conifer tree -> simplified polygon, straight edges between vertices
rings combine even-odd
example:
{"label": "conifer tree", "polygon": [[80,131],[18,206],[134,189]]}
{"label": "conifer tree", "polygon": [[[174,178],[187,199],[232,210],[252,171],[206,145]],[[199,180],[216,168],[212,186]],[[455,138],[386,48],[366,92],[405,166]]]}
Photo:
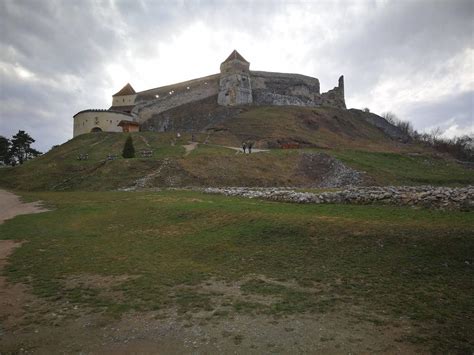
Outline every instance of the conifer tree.
{"label": "conifer tree", "polygon": [[27,133],[25,131],[19,130],[17,134],[12,137],[11,142],[11,147],[9,150],[9,158],[12,165],[18,164],[22,164],[26,161],[38,156],[42,154],[42,153],[33,148],[31,148],[31,144],[36,141]]}
{"label": "conifer tree", "polygon": [[131,136],[130,134],[127,138],[126,142],[125,142],[122,154],[123,158],[134,158],[135,156],[135,149],[133,143],[133,141]]}

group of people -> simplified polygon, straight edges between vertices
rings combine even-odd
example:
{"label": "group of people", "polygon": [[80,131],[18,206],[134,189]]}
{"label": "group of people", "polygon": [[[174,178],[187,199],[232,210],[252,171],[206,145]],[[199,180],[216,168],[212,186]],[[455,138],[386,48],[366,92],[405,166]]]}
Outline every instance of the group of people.
{"label": "group of people", "polygon": [[242,147],[244,154],[245,154],[248,149],[248,153],[251,154],[252,148],[254,144],[254,142],[250,141],[245,141],[243,142],[242,143]]}

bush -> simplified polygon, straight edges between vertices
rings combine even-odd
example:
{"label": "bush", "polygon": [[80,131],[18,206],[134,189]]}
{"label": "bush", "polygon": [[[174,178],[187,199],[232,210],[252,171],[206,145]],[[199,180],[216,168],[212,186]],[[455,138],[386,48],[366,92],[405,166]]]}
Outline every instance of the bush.
{"label": "bush", "polygon": [[122,154],[123,158],[134,158],[135,156],[135,149],[133,143],[133,141],[131,136],[130,134],[127,138],[126,142],[125,142]]}
{"label": "bush", "polygon": [[439,127],[433,129],[427,133],[418,133],[413,127],[410,122],[404,121],[400,119],[394,114],[390,112],[382,113],[382,117],[391,124],[397,127],[415,141],[422,143],[427,146],[431,147],[440,152],[449,154],[457,159],[465,161],[474,162],[474,138],[469,136],[455,137],[451,139],[441,137],[443,132]]}

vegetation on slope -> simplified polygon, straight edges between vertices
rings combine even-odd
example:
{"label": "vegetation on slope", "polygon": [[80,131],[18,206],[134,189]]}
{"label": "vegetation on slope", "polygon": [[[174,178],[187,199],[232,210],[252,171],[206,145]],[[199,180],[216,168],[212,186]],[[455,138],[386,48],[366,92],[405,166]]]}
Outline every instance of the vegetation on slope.
{"label": "vegetation on slope", "polygon": [[[82,135],[19,167],[0,169],[0,186],[22,190],[108,190],[133,186],[138,179],[147,177],[147,187],[160,186],[293,186],[310,187],[314,185],[314,181],[309,173],[301,168],[302,155],[324,152],[341,160],[348,166],[366,172],[366,184],[424,184],[447,185],[474,184],[474,170],[466,168],[449,158],[420,145],[401,143],[390,139],[381,131],[365,122],[356,122],[348,111],[327,108],[313,109],[293,107],[256,107],[242,109],[241,113],[203,133],[195,134],[194,138],[201,144],[188,155],[184,147],[191,139],[191,133],[181,132],[181,137],[177,138],[176,132],[141,132],[132,134],[136,154],[134,159],[122,159],[121,154],[127,135],[120,133],[98,133]],[[271,147],[268,152],[245,156],[225,146],[239,146],[244,139],[255,140],[257,148]],[[302,149],[284,150],[277,148],[284,143],[298,143]],[[148,158],[141,157],[140,150],[153,150],[153,155]],[[88,160],[77,160],[79,155],[88,156]],[[117,159],[107,160],[111,154]]]}
{"label": "vegetation on slope", "polygon": [[[165,317],[175,309],[189,317],[207,312],[209,320],[239,314],[263,314],[279,316],[305,314],[336,314],[356,324],[371,322],[377,326],[410,329],[398,342],[415,342],[436,352],[468,351],[473,348],[472,337],[474,326],[469,312],[474,308],[472,269],[474,249],[472,234],[473,214],[460,212],[445,212],[381,206],[299,205],[240,199],[187,192],[168,191],[157,193],[38,193],[26,195],[31,199],[41,199],[56,209],[43,214],[20,216],[0,226],[0,238],[20,240],[25,243],[13,253],[6,271],[9,281],[28,283],[35,294],[50,302],[66,301],[86,309],[118,315],[125,311],[163,311]],[[90,282],[91,278],[101,280],[114,279],[120,282]],[[30,319],[35,319],[34,309],[30,309]],[[231,285],[240,285],[236,292]]]}

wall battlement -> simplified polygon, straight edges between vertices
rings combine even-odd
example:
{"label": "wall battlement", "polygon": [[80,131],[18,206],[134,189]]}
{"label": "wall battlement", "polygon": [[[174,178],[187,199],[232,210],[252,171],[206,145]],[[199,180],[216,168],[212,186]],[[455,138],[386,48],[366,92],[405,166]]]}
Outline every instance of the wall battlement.
{"label": "wall battlement", "polygon": [[[226,60],[220,65],[220,73],[183,82],[143,91],[137,92],[128,84],[113,96],[113,103],[109,110],[130,113],[136,121],[143,125],[146,121],[169,110],[216,96],[218,105],[223,106],[256,105],[289,105],[313,107],[328,106],[346,109],[344,94],[344,77],[340,77],[337,86],[325,93],[320,93],[320,84],[318,79],[304,75],[250,70],[250,64],[235,49]],[[75,120],[80,122],[80,118],[75,114]]]}

